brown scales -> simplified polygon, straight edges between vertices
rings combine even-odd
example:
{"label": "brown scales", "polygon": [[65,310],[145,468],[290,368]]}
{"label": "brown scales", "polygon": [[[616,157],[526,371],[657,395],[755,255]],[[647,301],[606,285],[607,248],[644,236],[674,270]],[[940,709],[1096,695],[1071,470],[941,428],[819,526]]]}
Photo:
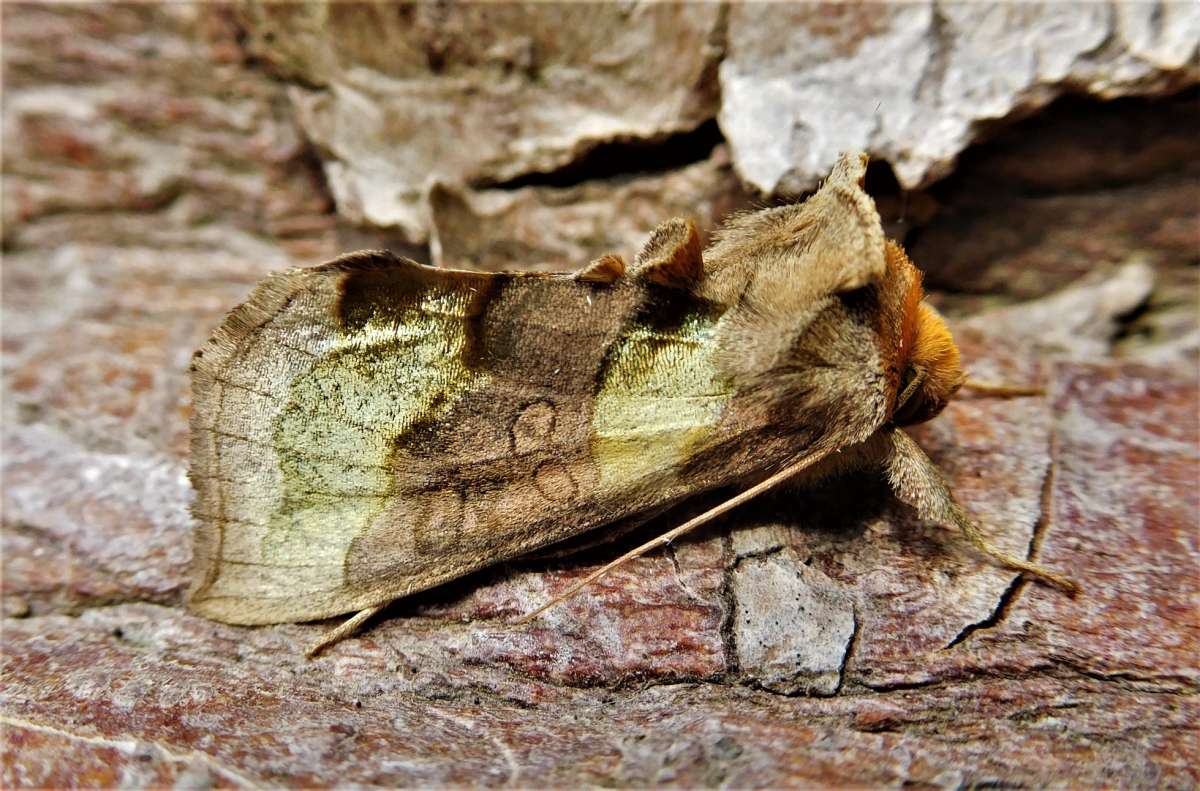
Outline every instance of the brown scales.
{"label": "brown scales", "polygon": [[[851,467],[881,466],[897,496],[926,519],[958,527],[977,548],[1002,563],[1071,590],[1072,583],[1028,561],[996,551],[957,503],[937,468],[899,427],[936,417],[964,382],[958,351],[941,317],[923,301],[919,273],[898,245],[885,239],[873,203],[860,187],[867,159],[843,155],[820,190],[804,203],[734,216],[703,251],[693,223],[675,219],[660,226],[627,271],[619,256],[604,256],[572,277],[472,273],[430,269],[383,254],[348,255],[326,266],[275,276],[232,314],[195,359],[192,478],[199,492],[192,609],[233,623],[273,623],[359,611],[312,650],[344,638],[393,599],[609,524],[632,524],[700,492],[736,484],[743,493],[616,560],[581,583],[688,531],[786,479],[810,482]],[[418,378],[438,371],[405,359],[407,331],[387,346],[374,339],[379,327],[414,330],[421,323],[452,328],[461,340],[457,393],[432,400],[422,421],[398,433],[380,468],[390,475],[386,506],[353,541],[334,569],[341,587],[309,590],[297,575],[230,565],[230,553],[254,553],[270,538],[301,559],[312,544],[269,533],[270,498],[280,484],[271,467],[299,460],[320,471],[324,457],[359,464],[356,447],[321,446],[322,425],[304,422],[303,447],[271,445],[272,431],[299,383],[322,388],[318,404],[336,403],[340,385],[309,373],[330,356],[319,340],[332,338],[356,377],[368,381],[388,358]],[[598,472],[608,452],[594,437],[599,389],[628,342],[641,348],[625,378],[684,363],[700,342],[724,393],[691,391],[681,368],[677,408],[664,393],[667,414],[685,414],[696,397],[725,398],[715,425],[699,424],[686,456],[618,484]],[[323,497],[296,513],[327,520],[331,530],[346,529],[334,498]],[[678,329],[705,316],[719,317],[705,341],[682,338]],[[377,411],[409,393],[388,393],[390,377],[380,374]],[[617,422],[606,429],[610,438],[637,443],[636,422],[625,439]],[[351,433],[362,419],[356,412],[337,417]],[[643,349],[633,340],[648,332],[655,341]],[[574,588],[525,617],[524,621],[574,592]]]}

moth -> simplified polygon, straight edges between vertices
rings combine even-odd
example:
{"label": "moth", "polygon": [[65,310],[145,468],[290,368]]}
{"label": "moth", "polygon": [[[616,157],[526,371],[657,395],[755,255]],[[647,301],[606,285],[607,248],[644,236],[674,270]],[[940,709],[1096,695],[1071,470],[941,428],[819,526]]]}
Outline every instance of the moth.
{"label": "moth", "polygon": [[658,227],[631,265],[609,254],[573,274],[485,273],[428,267],[381,252],[356,252],[315,267],[271,275],[230,315],[192,359],[191,477],[196,522],[190,610],[231,625],[300,622],[357,612],[312,650],[345,637],[390,601],[592,531],[618,531],[705,491],[739,486],[743,493],[609,564],[646,552],[783,480],[813,481],[843,469],[877,464],[897,496],[927,520],[958,527],[975,546],[1001,563],[1071,590],[1071,581],[993,548],[957,502],[938,469],[902,429],[937,416],[965,382],[959,354],[943,319],[924,301],[920,274],[897,243],[885,239],[873,200],[862,190],[866,155],[843,154],[819,190],[802,203],[741,214],[728,220],[705,249],[692,222],[675,218]]}

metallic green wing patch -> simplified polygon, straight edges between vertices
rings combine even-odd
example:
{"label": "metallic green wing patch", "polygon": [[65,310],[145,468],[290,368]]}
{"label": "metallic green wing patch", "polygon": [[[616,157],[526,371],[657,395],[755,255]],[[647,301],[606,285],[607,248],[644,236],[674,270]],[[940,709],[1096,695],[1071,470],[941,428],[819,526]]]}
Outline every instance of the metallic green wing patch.
{"label": "metallic green wing patch", "polygon": [[667,477],[691,456],[693,448],[707,440],[732,392],[713,362],[714,341],[721,313],[711,309],[690,305],[682,308],[668,303],[665,316],[657,321],[633,323],[612,349],[595,398],[592,447],[603,490],[618,491],[641,485],[644,481]]}

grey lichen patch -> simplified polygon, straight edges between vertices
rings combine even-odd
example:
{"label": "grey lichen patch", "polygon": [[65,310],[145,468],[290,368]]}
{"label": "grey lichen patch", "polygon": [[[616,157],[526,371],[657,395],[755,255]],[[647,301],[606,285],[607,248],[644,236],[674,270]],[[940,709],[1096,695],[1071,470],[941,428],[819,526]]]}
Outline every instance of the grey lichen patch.
{"label": "grey lichen patch", "polygon": [[733,633],[739,666],[747,678],[767,689],[784,694],[833,695],[837,690],[841,669],[854,632],[854,614],[851,596],[822,573],[804,564],[794,550],[787,549],[775,554],[745,558],[734,571],[732,588],[735,604]]}

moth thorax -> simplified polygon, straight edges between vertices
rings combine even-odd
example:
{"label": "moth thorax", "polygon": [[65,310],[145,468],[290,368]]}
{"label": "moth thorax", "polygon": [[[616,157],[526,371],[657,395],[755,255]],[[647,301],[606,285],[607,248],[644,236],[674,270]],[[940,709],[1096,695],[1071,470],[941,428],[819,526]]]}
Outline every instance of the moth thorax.
{"label": "moth thorax", "polygon": [[893,422],[898,425],[910,425],[926,421],[938,415],[962,385],[966,378],[962,370],[960,353],[942,316],[924,301],[914,301],[907,307],[909,314],[905,316],[905,323],[910,326],[911,338],[896,401]]}

